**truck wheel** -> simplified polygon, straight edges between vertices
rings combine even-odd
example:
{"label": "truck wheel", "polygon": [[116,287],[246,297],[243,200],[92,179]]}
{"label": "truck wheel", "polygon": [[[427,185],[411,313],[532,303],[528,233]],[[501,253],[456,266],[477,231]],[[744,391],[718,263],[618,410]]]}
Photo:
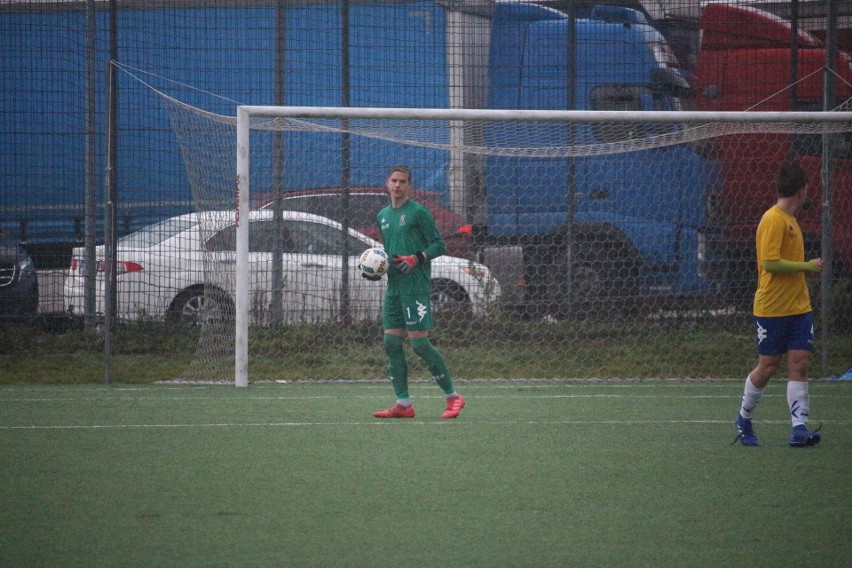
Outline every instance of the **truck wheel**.
{"label": "truck wheel", "polygon": [[552,306],[557,306],[559,315],[576,319],[607,319],[621,317],[636,305],[639,287],[639,261],[636,254],[619,243],[587,241],[576,243],[569,281],[568,261],[564,246],[554,257],[546,278],[549,299]]}
{"label": "truck wheel", "polygon": [[639,259],[627,249],[618,244],[611,244],[599,248],[595,246],[586,246],[579,249],[577,265],[582,269],[574,271],[583,277],[582,267],[590,267],[595,279],[581,279],[576,285],[580,290],[578,301],[590,300],[602,303],[601,307],[608,308],[618,313],[635,303],[639,292]]}

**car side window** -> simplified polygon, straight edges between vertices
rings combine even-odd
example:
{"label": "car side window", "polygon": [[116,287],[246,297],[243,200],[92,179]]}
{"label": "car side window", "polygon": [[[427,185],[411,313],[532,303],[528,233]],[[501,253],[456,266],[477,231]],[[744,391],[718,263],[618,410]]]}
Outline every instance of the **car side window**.
{"label": "car side window", "polygon": [[[249,226],[249,253],[271,252],[275,251],[276,235],[276,223],[272,220],[252,221]],[[205,246],[206,250],[213,252],[236,251],[236,225],[231,225],[213,235],[207,242]],[[285,223],[278,226],[281,232],[280,236],[281,248],[282,253],[291,253],[295,251],[294,245],[290,236],[290,232]]]}
{"label": "car side window", "polygon": [[366,245],[355,238],[345,234],[340,230],[334,227],[318,223],[298,221],[289,225],[296,252],[304,254],[342,255],[344,248],[344,244],[348,239],[349,245],[349,251],[351,255],[359,254]]}
{"label": "car side window", "polygon": [[208,251],[213,252],[219,252],[236,251],[236,227],[232,225],[216,233],[206,241],[204,248]]}
{"label": "car side window", "polygon": [[276,248],[276,242],[282,253],[290,253],[295,252],[295,250],[286,221],[277,223],[273,220],[263,220],[250,223],[249,238],[249,248],[250,252],[275,252]]}

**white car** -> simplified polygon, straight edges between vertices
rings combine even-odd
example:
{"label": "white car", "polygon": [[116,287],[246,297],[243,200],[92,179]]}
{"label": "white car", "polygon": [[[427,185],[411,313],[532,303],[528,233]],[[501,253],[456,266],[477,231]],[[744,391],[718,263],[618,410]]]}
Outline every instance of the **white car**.
{"label": "white car", "polygon": [[[382,245],[351,228],[346,236],[340,224],[326,218],[302,212],[284,211],[281,223],[276,223],[272,210],[250,212],[249,262],[251,267],[250,318],[256,324],[336,321],[341,318],[344,246],[348,242],[348,303],[351,320],[379,319],[386,282],[366,280],[359,275],[358,258],[363,250]],[[118,239],[116,250],[117,298],[116,316],[123,320],[151,318],[196,324],[233,315],[235,301],[236,235],[235,211],[213,211],[173,217]],[[475,314],[481,313],[498,300],[500,286],[486,266],[460,258],[444,256],[432,261],[433,311],[437,314],[466,309]],[[85,280],[84,247],[74,248],[70,269],[64,284],[65,312],[74,315],[83,315]],[[105,277],[104,246],[97,248],[96,315],[103,315]],[[280,269],[273,267],[273,253],[277,249],[282,253]]]}

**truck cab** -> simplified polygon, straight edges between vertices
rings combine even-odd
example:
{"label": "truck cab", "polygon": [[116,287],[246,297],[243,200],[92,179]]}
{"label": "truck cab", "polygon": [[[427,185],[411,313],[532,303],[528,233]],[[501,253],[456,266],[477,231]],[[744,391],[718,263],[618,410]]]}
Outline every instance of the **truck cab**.
{"label": "truck cab", "polygon": [[[579,301],[585,304],[636,297],[680,296],[710,291],[711,286],[701,273],[705,194],[715,181],[709,164],[686,145],[623,152],[553,158],[492,156],[486,159],[486,228],[490,242],[516,243],[524,252],[526,299],[546,298],[556,305]],[[676,66],[664,38],[635,10],[613,7],[594,8],[588,18],[568,19],[564,14],[537,6],[518,4],[498,4],[494,16],[490,56],[491,74],[490,108],[498,109],[597,110],[653,111],[681,109],[680,97],[690,94],[688,85]],[[586,123],[559,127],[538,123],[529,125],[527,144],[534,146],[607,143],[655,136],[680,126],[625,123],[619,125]]]}

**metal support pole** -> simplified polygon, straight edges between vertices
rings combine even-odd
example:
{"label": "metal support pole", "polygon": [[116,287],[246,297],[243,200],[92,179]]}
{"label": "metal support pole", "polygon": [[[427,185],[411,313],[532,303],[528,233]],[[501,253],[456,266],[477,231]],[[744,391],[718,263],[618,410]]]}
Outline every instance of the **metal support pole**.
{"label": "metal support pole", "polygon": [[116,162],[117,154],[117,132],[118,92],[117,77],[114,63],[118,61],[117,32],[117,0],[110,0],[109,15],[110,58],[107,69],[108,93],[107,126],[107,149],[105,223],[105,276],[106,280],[104,304],[104,369],[103,384],[110,384],[112,375],[112,326],[114,322],[117,296],[116,291],[116,227],[118,194]]}
{"label": "metal support pole", "polygon": [[[832,174],[834,159],[834,151],[832,142],[835,136],[831,134],[823,134],[823,156],[821,177],[823,189],[821,209],[821,257],[825,264],[820,283],[821,299],[820,313],[821,319],[821,365],[822,377],[829,376],[830,358],[830,349],[829,344],[833,273],[832,215],[831,206],[833,195],[833,185]],[[835,106],[835,72],[837,53],[837,40],[836,36],[837,20],[837,0],[827,0],[826,31],[826,61],[824,71],[824,90],[823,111],[830,111]]]}

